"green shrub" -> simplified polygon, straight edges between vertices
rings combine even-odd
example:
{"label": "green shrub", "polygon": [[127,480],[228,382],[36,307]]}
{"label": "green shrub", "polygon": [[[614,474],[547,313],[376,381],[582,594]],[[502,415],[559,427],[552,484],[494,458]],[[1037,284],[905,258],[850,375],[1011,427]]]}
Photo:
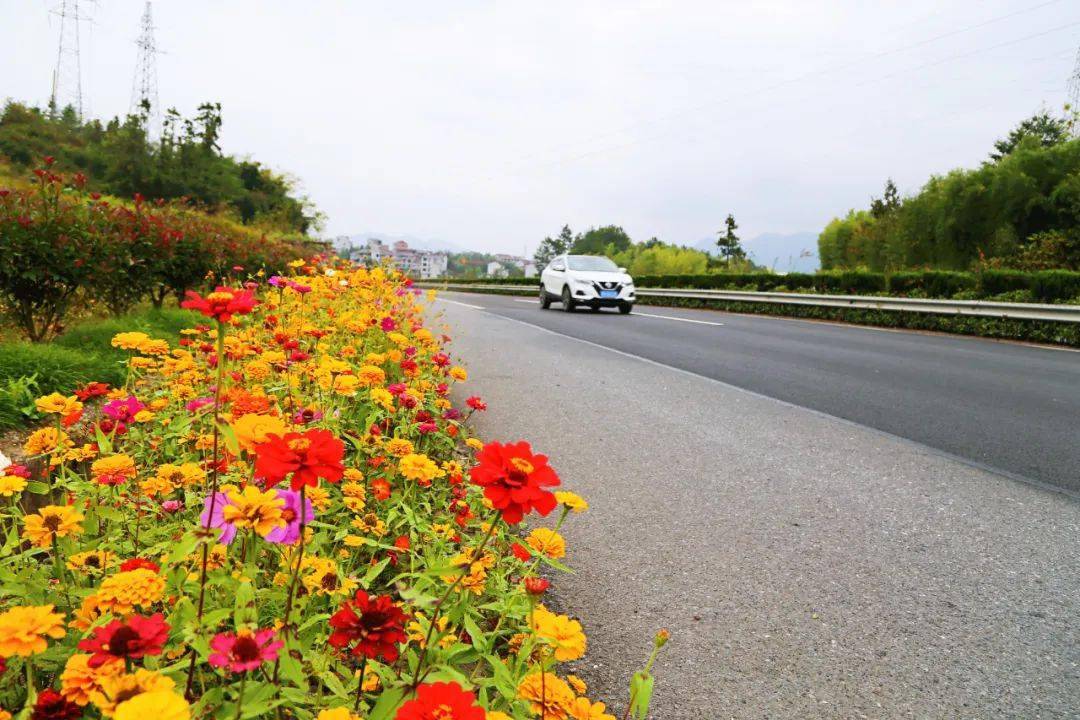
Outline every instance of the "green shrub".
{"label": "green shrub", "polygon": [[1049,270],[1032,273],[1030,279],[1030,288],[1032,295],[1036,301],[1049,303],[1069,301],[1080,295],[1080,272],[1076,272],[1060,270]]}
{"label": "green shrub", "polygon": [[29,377],[9,378],[0,382],[0,431],[22,426],[39,416],[33,401],[40,395],[35,377]]}
{"label": "green shrub", "polygon": [[111,348],[111,339],[117,333],[129,331],[142,331],[153,337],[167,340],[174,345],[179,332],[186,327],[191,327],[198,322],[198,317],[189,311],[178,309],[149,309],[142,312],[133,313],[118,319],[105,319],[89,321],[78,325],[68,330],[54,341],[54,345],[122,360],[128,353]]}
{"label": "green shrub", "polygon": [[1029,272],[1011,270],[998,270],[994,269],[981,272],[978,279],[979,289],[983,297],[990,297],[1021,290],[1029,290]]}
{"label": "green shrub", "polygon": [[121,362],[94,354],[53,344],[35,344],[18,342],[0,345],[0,383],[34,376],[40,394],[47,394],[53,392],[69,393],[78,387],[93,380],[98,380],[115,384],[122,383],[124,379],[124,370]]}

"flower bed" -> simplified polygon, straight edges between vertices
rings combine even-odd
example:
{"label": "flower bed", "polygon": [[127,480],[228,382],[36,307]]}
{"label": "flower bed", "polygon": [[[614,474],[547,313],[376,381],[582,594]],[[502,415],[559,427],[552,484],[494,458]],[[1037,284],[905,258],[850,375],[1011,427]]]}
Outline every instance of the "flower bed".
{"label": "flower bed", "polygon": [[[557,664],[582,657],[587,642],[579,622],[544,608],[542,568],[564,571],[561,523],[588,504],[563,488],[553,468],[525,442],[484,444],[470,434],[466,419],[486,406],[475,396],[460,410],[449,400],[450,388],[467,377],[442,348],[445,340],[424,326],[424,297],[396,273],[296,261],[291,276],[223,285],[205,296],[191,293],[184,305],[207,316],[205,324],[184,331],[177,342],[128,331],[111,342],[131,353],[124,387],[90,384],[74,396],[46,395],[37,405],[52,420],[25,440],[26,463],[0,471],[4,542],[0,560],[0,708],[32,718],[110,717],[119,720],[276,717],[471,720],[542,717],[607,720],[606,707],[587,698],[580,679],[558,676]],[[631,710],[643,718],[652,688],[647,669],[632,679]],[[548,516],[553,522],[520,538],[514,528],[527,515]]]}

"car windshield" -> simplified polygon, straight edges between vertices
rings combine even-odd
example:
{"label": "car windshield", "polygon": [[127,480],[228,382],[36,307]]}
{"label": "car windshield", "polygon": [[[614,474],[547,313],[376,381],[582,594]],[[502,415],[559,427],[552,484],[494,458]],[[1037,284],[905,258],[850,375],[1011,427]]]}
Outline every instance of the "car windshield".
{"label": "car windshield", "polygon": [[605,257],[595,256],[568,256],[567,259],[569,269],[577,271],[617,272],[618,268],[611,260]]}

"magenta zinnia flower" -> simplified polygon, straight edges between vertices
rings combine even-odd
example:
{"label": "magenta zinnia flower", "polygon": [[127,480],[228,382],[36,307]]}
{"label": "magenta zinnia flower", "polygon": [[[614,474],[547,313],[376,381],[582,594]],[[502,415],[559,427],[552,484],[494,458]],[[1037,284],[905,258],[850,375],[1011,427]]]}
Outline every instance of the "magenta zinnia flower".
{"label": "magenta zinnia flower", "polygon": [[[285,502],[282,511],[282,517],[286,522],[286,526],[276,528],[265,536],[265,540],[272,543],[292,545],[296,543],[300,537],[301,516],[300,509],[300,493],[291,490],[277,489],[277,496]],[[309,524],[314,518],[313,506],[310,499],[305,497],[303,519],[303,524]]]}
{"label": "magenta zinnia flower", "polygon": [[[221,528],[219,542],[227,545],[231,543],[236,536],[237,530],[235,526],[224,519],[223,508],[231,503],[227,494],[223,492],[217,492],[215,501],[211,495],[204,499],[204,511],[200,516],[200,527],[207,528]],[[213,505],[213,512],[211,516],[211,505]]]}
{"label": "magenta zinnia flower", "polygon": [[235,633],[220,633],[211,640],[210,647],[214,651],[209,658],[209,663],[216,667],[226,667],[233,672],[239,673],[257,669],[261,663],[276,661],[279,651],[284,645],[283,641],[275,640],[276,632],[271,629],[255,630],[242,629]]}
{"label": "magenta zinnia flower", "polygon": [[119,399],[113,400],[103,405],[101,409],[102,414],[118,422],[123,423],[130,422],[135,416],[139,412],[145,408],[145,405],[140,402],[135,396],[130,396],[125,399]]}

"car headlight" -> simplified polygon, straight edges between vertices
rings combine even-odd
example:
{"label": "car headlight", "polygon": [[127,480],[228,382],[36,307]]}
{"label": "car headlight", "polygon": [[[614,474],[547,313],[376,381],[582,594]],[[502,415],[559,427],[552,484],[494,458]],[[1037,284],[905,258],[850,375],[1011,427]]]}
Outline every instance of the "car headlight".
{"label": "car headlight", "polygon": [[574,278],[573,282],[582,287],[588,289],[592,289],[593,285],[592,281],[582,279]]}

